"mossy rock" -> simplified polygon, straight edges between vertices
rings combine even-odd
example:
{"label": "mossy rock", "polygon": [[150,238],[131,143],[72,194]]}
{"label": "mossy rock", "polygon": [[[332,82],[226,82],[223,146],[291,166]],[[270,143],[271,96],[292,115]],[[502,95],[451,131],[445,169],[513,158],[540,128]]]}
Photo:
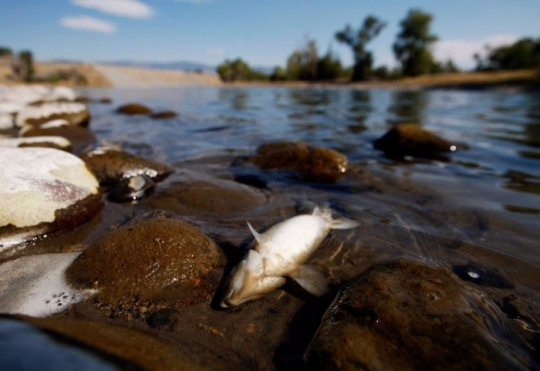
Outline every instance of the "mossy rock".
{"label": "mossy rock", "polygon": [[148,115],[152,113],[152,110],[148,107],[142,104],[136,103],[129,103],[121,106],[117,108],[116,112],[121,114],[130,115]]}

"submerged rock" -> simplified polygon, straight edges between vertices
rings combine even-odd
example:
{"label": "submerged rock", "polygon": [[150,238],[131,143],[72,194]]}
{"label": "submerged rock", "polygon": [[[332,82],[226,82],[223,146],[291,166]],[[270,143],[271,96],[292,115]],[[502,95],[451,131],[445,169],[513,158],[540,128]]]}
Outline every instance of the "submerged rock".
{"label": "submerged rock", "polygon": [[31,137],[52,136],[62,137],[69,140],[73,147],[73,152],[78,154],[95,144],[96,138],[93,132],[87,128],[70,124],[65,120],[58,119],[50,121],[39,126],[26,126],[19,131],[19,136],[25,138]]}
{"label": "submerged rock", "polygon": [[94,176],[90,173],[83,162],[75,156],[60,150],[45,148],[0,148],[0,166],[2,173],[0,180],[0,249],[23,242],[28,239],[46,232],[75,226],[82,223],[95,215],[101,206],[101,198],[98,192],[98,183]]}
{"label": "submerged rock", "polygon": [[163,303],[173,307],[210,300],[217,288],[226,259],[219,247],[199,229],[187,223],[173,219],[158,218],[142,221],[134,225],[128,225],[112,232],[91,246],[79,256],[67,271],[68,279],[78,288],[94,288],[99,290],[98,301],[113,308],[119,306],[132,308],[137,305]]}
{"label": "submerged rock", "polygon": [[345,155],[331,149],[320,147],[313,147],[301,142],[275,142],[262,145],[257,149],[257,153],[252,159],[255,164],[262,169],[268,170],[277,169],[296,171],[302,176],[307,179],[319,181],[335,181],[347,171],[348,161]]}
{"label": "submerged rock", "polygon": [[151,115],[151,118],[156,119],[168,119],[177,117],[178,115],[176,112],[172,111],[158,111],[160,112],[156,112]]}
{"label": "submerged rock", "polygon": [[440,156],[440,154],[447,152],[455,151],[457,146],[425,129],[420,125],[412,123],[405,123],[397,125],[380,138],[374,142],[374,147],[382,151],[388,156],[394,158],[401,158],[407,156],[411,156],[423,158],[432,158]]}
{"label": "submerged rock", "polygon": [[65,277],[65,271],[80,253],[56,253],[54,254],[45,254],[23,257],[0,265],[0,313],[20,314],[38,317],[43,317],[66,310],[72,304],[78,302],[93,294],[95,290],[77,290],[68,284]]}
{"label": "submerged rock", "polygon": [[146,106],[141,104],[135,103],[129,103],[121,106],[117,108],[117,113],[128,115],[148,115],[152,113],[152,110]]}
{"label": "submerged rock", "polygon": [[42,147],[59,149],[67,151],[71,151],[72,147],[71,142],[65,138],[58,136],[37,136],[30,138],[0,138],[0,147],[16,148],[35,147]]}
{"label": "submerged rock", "polygon": [[107,148],[99,148],[81,157],[97,177],[101,184],[113,184],[125,178],[130,178],[139,175],[144,175],[154,181],[161,181],[174,171],[172,168],[166,165],[150,160],[146,159],[118,150]]}
{"label": "submerged rock", "polygon": [[187,181],[175,183],[165,189],[161,189],[145,202],[145,204],[157,209],[173,211],[180,214],[191,214],[189,215],[210,213],[214,215],[231,214],[236,214],[244,212],[266,203],[267,199],[266,195],[262,192],[254,188],[236,182],[220,179],[195,179]]}
{"label": "submerged rock", "polygon": [[90,119],[90,113],[86,107],[86,106],[80,103],[47,103],[37,106],[27,106],[18,113],[16,123],[18,127],[23,127],[27,125],[38,126],[47,122],[58,119],[66,120],[70,125],[88,126]]}
{"label": "submerged rock", "polygon": [[473,287],[465,284],[447,270],[434,268],[406,260],[397,260],[372,268],[345,286],[326,313],[321,325],[306,354],[308,369],[352,369],[360,367],[364,369],[377,370],[397,369],[402,370],[427,369],[517,369],[524,366],[504,354],[514,353],[514,345],[510,346],[505,337],[505,330],[501,322],[503,316],[494,303]]}

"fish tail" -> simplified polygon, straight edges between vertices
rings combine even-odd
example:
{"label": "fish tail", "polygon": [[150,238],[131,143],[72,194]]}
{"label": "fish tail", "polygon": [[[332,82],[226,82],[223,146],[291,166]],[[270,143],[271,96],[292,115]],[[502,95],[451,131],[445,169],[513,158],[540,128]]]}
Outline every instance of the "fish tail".
{"label": "fish tail", "polygon": [[329,225],[331,229],[350,229],[358,227],[361,224],[357,221],[345,218],[333,219],[331,209],[328,207],[324,207],[320,208],[316,206],[313,211],[312,215],[320,217],[326,221]]}

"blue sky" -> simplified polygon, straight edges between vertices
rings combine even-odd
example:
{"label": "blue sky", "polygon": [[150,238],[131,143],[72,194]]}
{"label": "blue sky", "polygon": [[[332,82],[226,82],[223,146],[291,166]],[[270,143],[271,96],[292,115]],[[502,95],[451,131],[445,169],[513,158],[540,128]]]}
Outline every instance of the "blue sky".
{"label": "blue sky", "polygon": [[303,45],[307,37],[315,39],[321,54],[331,47],[347,65],[352,61],[350,50],[334,40],[334,34],[348,23],[357,28],[366,16],[372,14],[386,22],[387,26],[369,46],[374,52],[375,64],[395,65],[391,46],[399,29],[399,24],[410,8],[418,8],[433,15],[432,30],[440,39],[434,50],[439,59],[453,58],[461,67],[473,67],[472,52],[481,51],[484,44],[499,45],[527,36],[540,37],[540,0],[429,0],[417,1],[395,0],[364,1],[360,0],[33,0],[0,0],[0,46],[8,46],[14,50],[31,49],[38,60],[71,59],[90,62],[97,61],[130,60],[162,62],[185,60],[216,64],[227,58],[241,57],[251,65],[262,66],[283,65],[293,50]]}

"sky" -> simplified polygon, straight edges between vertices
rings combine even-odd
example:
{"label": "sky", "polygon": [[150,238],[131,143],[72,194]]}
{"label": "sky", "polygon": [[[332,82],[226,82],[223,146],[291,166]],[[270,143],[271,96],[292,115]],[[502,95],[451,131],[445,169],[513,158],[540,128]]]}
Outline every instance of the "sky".
{"label": "sky", "polygon": [[431,30],[440,39],[433,47],[436,58],[442,61],[452,58],[457,65],[466,69],[474,67],[473,54],[485,50],[485,45],[497,46],[510,43],[522,37],[540,38],[540,0],[380,0],[376,1],[360,0],[32,0],[0,0],[0,46],[6,46],[15,51],[30,49],[38,60],[71,60],[91,62],[128,60],[154,62],[190,61],[216,65],[227,59],[241,58],[253,66],[284,66],[290,53],[304,45],[308,38],[316,40],[320,55],[330,48],[347,65],[352,64],[352,54],[349,48],[335,40],[334,35],[348,24],[357,29],[367,15],[375,15],[387,24],[379,36],[367,46],[374,53],[375,65],[396,66],[391,46],[400,28],[399,23],[413,7],[433,15]]}

